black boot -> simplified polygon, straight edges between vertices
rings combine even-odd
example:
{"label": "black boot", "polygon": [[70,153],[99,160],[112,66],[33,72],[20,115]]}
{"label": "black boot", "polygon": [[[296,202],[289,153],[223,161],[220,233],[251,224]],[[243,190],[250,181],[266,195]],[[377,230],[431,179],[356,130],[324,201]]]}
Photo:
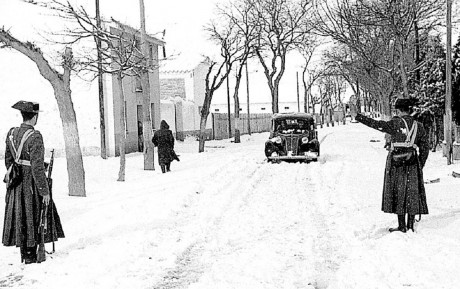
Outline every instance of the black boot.
{"label": "black boot", "polygon": [[166,171],[169,172],[170,172],[170,163],[166,164]]}
{"label": "black boot", "polygon": [[405,215],[398,215],[398,227],[396,228],[390,228],[389,231],[392,232],[396,231],[400,231],[404,233],[407,231],[405,221]]}
{"label": "black boot", "polygon": [[413,233],[414,231],[414,227],[415,215],[408,214],[407,229],[408,230],[412,230]]}
{"label": "black boot", "polygon": [[37,246],[32,246],[34,247],[29,247],[25,248],[25,264],[27,264],[36,263],[37,261],[37,253],[36,255]]}
{"label": "black boot", "polygon": [[165,165],[161,165],[162,174],[163,173],[167,172],[166,171],[166,169]]}

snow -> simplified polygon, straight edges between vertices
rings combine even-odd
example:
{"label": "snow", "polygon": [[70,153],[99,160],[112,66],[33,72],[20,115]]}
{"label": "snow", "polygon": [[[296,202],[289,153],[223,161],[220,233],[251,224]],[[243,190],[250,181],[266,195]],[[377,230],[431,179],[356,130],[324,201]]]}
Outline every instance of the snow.
{"label": "snow", "polygon": [[172,163],[172,173],[161,174],[157,164],[155,171],[143,171],[143,156],[139,153],[127,155],[126,183],[117,182],[119,158],[85,157],[87,198],[67,197],[67,179],[64,158],[56,158],[54,173],[54,197],[67,237],[56,242],[56,253],[47,257],[47,261],[41,264],[24,265],[20,263],[19,249],[0,246],[0,287],[29,288],[211,288],[418,288],[458,288],[460,260],[460,199],[458,193],[459,180],[451,176],[452,171],[460,172],[460,163],[448,166],[440,151],[430,154],[424,173],[426,180],[440,178],[440,182],[425,185],[430,213],[415,225],[415,233],[388,233],[388,227],[396,225],[396,216],[383,213],[380,209],[386,151],[383,147],[383,135],[358,123],[318,129],[322,154],[318,162],[307,164],[267,164],[263,152],[264,141],[269,137],[267,133],[242,136],[242,143],[236,144],[227,140],[206,142],[206,152],[198,155],[198,143],[190,138],[175,147],[182,161]]}

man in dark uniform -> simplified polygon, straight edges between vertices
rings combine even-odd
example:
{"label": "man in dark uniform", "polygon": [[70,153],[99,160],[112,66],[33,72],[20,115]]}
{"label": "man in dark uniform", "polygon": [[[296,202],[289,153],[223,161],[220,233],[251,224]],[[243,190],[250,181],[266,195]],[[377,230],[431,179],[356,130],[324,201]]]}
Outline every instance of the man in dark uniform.
{"label": "man in dark uniform", "polygon": [[[42,206],[50,204],[50,193],[48,184],[45,173],[44,156],[44,145],[42,136],[40,132],[34,129],[38,119],[39,104],[25,101],[20,101],[15,104],[12,107],[21,111],[23,122],[19,127],[11,128],[7,134],[5,156],[5,164],[8,170],[14,163],[18,164],[21,177],[16,185],[7,188],[6,197],[6,204],[2,240],[3,245],[8,246],[15,246],[20,248],[21,258],[26,264],[35,263],[37,258],[36,250],[40,239],[39,232],[40,214]],[[58,217],[52,224],[48,217],[48,231],[47,242],[54,241],[65,236]]]}
{"label": "man in dark uniform", "polygon": [[[370,127],[386,133],[390,135],[390,146],[385,169],[382,208],[384,212],[398,214],[398,227],[389,229],[390,232],[397,231],[406,232],[408,229],[414,231],[414,225],[415,215],[428,214],[428,210],[422,172],[429,153],[429,140],[422,124],[414,120],[410,113],[413,102],[411,99],[406,99],[398,98],[395,103],[395,107],[397,115],[388,121],[377,121],[360,114],[356,115],[356,120]],[[407,227],[405,220],[405,214],[408,214]]]}

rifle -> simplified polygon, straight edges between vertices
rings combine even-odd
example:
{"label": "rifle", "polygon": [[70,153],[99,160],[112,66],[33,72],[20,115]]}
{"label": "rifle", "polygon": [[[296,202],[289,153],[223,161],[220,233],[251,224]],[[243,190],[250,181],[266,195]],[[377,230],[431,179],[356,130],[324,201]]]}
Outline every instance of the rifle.
{"label": "rifle", "polygon": [[54,222],[54,211],[52,197],[52,177],[51,179],[54,161],[54,149],[52,149],[51,152],[50,163],[48,169],[48,174],[47,179],[49,187],[50,197],[50,204],[49,202],[51,213],[51,223],[52,225],[50,230],[51,230],[52,247],[52,251],[51,254],[55,252],[55,244],[53,234],[54,234],[53,230]]}
{"label": "rifle", "polygon": [[[54,148],[51,152],[51,157],[50,162],[48,166],[48,173],[47,180],[49,187],[50,196],[50,200],[49,205],[43,204],[40,214],[40,223],[39,227],[40,241],[38,248],[37,255],[37,262],[40,263],[46,260],[45,242],[45,235],[47,232],[47,225],[48,207],[50,207],[51,215],[51,238],[53,239],[53,234],[54,214],[52,206],[53,202],[52,201],[52,181],[51,176],[53,167],[54,159]],[[54,241],[53,240],[53,248],[52,254],[55,250],[54,245]]]}
{"label": "rifle", "polygon": [[40,223],[39,228],[40,238],[40,242],[38,247],[37,258],[37,263],[45,262],[46,258],[44,242],[44,238],[47,228],[47,214],[48,206],[44,205],[41,211],[40,216]]}

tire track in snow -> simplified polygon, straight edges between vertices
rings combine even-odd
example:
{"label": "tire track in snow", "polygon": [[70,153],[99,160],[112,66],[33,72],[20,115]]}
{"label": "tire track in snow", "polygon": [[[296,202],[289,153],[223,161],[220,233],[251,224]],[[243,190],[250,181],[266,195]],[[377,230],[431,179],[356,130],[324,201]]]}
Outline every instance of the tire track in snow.
{"label": "tire track in snow", "polygon": [[[193,283],[194,287],[207,288],[228,287],[239,288],[326,288],[338,267],[341,257],[339,244],[342,240],[333,232],[326,207],[321,206],[325,197],[329,198],[337,188],[334,184],[328,184],[329,179],[325,179],[323,174],[330,174],[328,164],[315,163],[307,164],[257,164],[243,152],[237,152],[231,163],[240,167],[239,171],[223,166],[211,173],[208,180],[201,183],[201,195],[208,196],[208,200],[198,200],[181,213],[176,225],[172,230],[182,229],[181,238],[188,244],[177,256],[174,266],[168,268],[153,288],[186,288]],[[343,170],[343,165],[334,169],[334,176],[339,178]],[[322,138],[322,142],[333,133],[329,133]],[[324,190],[333,191],[326,194]],[[242,167],[242,160],[246,161]]]}
{"label": "tire track in snow", "polygon": [[[346,151],[342,151],[334,157],[324,154],[324,158],[332,161],[317,163],[312,171],[311,184],[314,189],[309,191],[311,211],[311,218],[315,220],[315,226],[318,233],[314,243],[313,250],[315,254],[315,288],[322,289],[328,288],[331,283],[335,278],[336,273],[347,256],[347,251],[349,248],[353,225],[349,223],[349,214],[354,214],[354,209],[353,193],[344,189],[350,176],[344,159],[348,158]],[[324,144],[326,148],[340,142],[337,141],[341,134],[330,133],[331,137],[328,142]]]}
{"label": "tire track in snow", "polygon": [[[201,194],[206,195],[214,192],[209,192],[210,183],[217,184],[217,186],[210,186],[216,191],[215,195],[229,195],[225,198],[216,200],[214,195],[212,204],[219,207],[218,211],[216,215],[206,216],[199,215],[199,213],[206,213],[206,210],[199,210],[207,205],[197,204],[199,206],[183,212],[182,215],[174,227],[181,227],[185,231],[190,230],[186,227],[191,226],[191,231],[187,233],[194,237],[188,240],[189,244],[177,257],[173,268],[170,268],[158,283],[153,287],[158,289],[175,288],[183,288],[197,281],[203,273],[210,265],[206,260],[203,260],[203,255],[207,249],[206,246],[213,238],[212,232],[217,231],[223,215],[227,210],[228,206],[236,199],[232,197],[238,192],[237,187],[249,188],[253,187],[260,179],[260,177],[254,176],[260,166],[260,164],[250,168],[249,172],[243,175],[239,172],[235,176],[230,173],[236,171],[225,165],[221,170],[217,170],[208,175],[211,177],[201,186],[202,190]],[[192,223],[199,223],[198,228],[194,228]],[[245,184],[244,181],[249,179],[251,181]],[[248,171],[246,166],[244,172]],[[182,234],[187,238],[186,234]],[[239,157],[236,156],[235,160]],[[221,203],[216,205],[220,201]]]}
{"label": "tire track in snow", "polygon": [[314,266],[316,272],[314,286],[318,289],[324,289],[328,287],[330,280],[339,267],[339,263],[337,261],[338,248],[337,244],[341,239],[334,233],[334,229],[330,225],[330,219],[334,218],[329,211],[329,207],[322,207],[321,204],[331,204],[328,196],[329,193],[336,191],[328,182],[325,182],[323,174],[331,172],[325,170],[323,165],[319,165],[317,170],[314,170],[314,175],[312,179],[317,180],[311,183],[313,190],[309,191],[311,203],[310,206],[311,207],[310,216],[314,221],[317,232],[317,236],[314,241],[313,248],[315,262]]}
{"label": "tire track in snow", "polygon": [[278,165],[265,164],[255,174],[262,176],[261,180],[250,187],[240,191],[235,201],[230,204],[220,221],[220,225],[211,238],[214,244],[208,243],[208,255],[213,264],[210,270],[206,271],[197,286],[201,288],[221,287],[242,288],[312,288],[312,263],[311,244],[315,234],[307,212],[306,187],[302,185],[308,182],[309,165],[305,164],[289,164],[283,163]]}

